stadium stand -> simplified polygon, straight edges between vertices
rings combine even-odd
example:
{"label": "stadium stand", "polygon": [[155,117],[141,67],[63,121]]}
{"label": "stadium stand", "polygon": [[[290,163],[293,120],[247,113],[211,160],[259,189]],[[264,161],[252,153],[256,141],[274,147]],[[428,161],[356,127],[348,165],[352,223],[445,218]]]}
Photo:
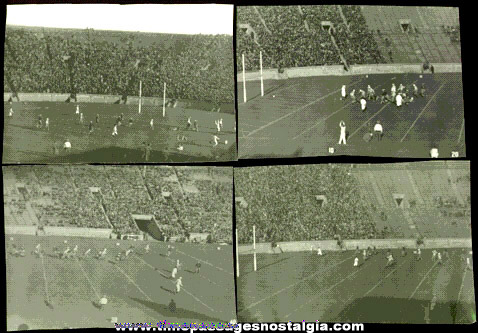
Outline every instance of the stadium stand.
{"label": "stadium stand", "polygon": [[4,69],[4,92],[110,94],[138,96],[139,79],[143,82],[143,97],[162,96],[163,82],[168,84],[168,94],[171,98],[219,103],[234,103],[233,61],[232,56],[232,37],[225,35],[177,35],[85,30],[71,30],[61,29],[6,26]]}
{"label": "stadium stand", "polygon": [[[232,220],[232,171],[221,168],[206,171],[207,167],[181,168],[168,167],[81,166],[14,166],[4,167],[4,192],[7,221],[12,224],[36,224],[44,226],[57,226],[99,228],[112,228],[116,234],[138,234],[139,230],[131,214],[143,214],[154,215],[156,220],[162,225],[166,237],[186,237],[191,233],[210,233],[213,240],[232,242],[231,224]],[[24,213],[31,204],[33,213],[39,220],[35,223]]]}
{"label": "stadium stand", "polygon": [[[246,201],[247,205],[236,204],[236,211],[239,241],[245,243],[252,243],[252,225],[256,224],[257,242],[322,240],[338,238],[347,239],[439,237],[469,237],[471,220],[470,179],[469,163],[460,161],[430,162],[417,164],[411,163],[360,165],[318,165],[284,166],[252,168],[243,173],[240,168],[236,173],[236,196]],[[318,195],[325,196],[326,203],[320,203]]]}
{"label": "stadium stand", "polygon": [[411,63],[428,61],[433,62],[461,62],[460,52],[458,10],[454,8],[440,7],[363,6],[351,5],[321,5],[319,6],[242,6],[237,7],[237,67],[242,70],[242,54],[244,54],[246,70],[257,70],[259,66],[259,51],[263,51],[263,68],[273,68],[316,66],[339,64],[344,64]]}

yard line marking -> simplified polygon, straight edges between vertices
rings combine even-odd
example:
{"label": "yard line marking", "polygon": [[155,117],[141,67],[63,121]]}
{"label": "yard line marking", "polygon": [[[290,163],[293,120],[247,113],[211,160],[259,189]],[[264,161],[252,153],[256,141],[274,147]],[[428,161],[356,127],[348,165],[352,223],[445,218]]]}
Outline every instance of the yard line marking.
{"label": "yard line marking", "polygon": [[[292,88],[300,84],[300,82],[287,87],[287,85],[285,82],[282,86],[279,86],[276,90],[272,89],[264,92],[264,97],[268,95],[273,92],[276,93],[280,91],[284,90],[288,88]],[[257,95],[247,100],[247,102],[244,102],[242,98],[242,102],[238,103],[240,104],[246,104],[251,101],[259,97],[263,97],[258,95]],[[247,84],[247,79],[246,82]]]}
{"label": "yard line marking", "polygon": [[345,105],[333,112],[333,113],[322,119],[321,119],[313,125],[307,129],[303,131],[291,139],[295,140],[303,134],[309,131],[320,124],[320,123],[324,122],[337,113],[341,111],[345,108],[354,103],[353,101]]}
{"label": "yard line marking", "polygon": [[[348,139],[349,139],[353,136],[363,127],[370,122],[371,118],[372,120],[373,118],[384,110],[386,106],[394,104],[392,103],[386,103],[383,107],[365,122],[350,135]],[[416,80],[412,83],[416,83],[418,81]]]}
{"label": "yard line marking", "polygon": [[369,118],[359,127],[350,135],[348,139],[352,138],[358,131],[370,122],[370,120],[371,120],[384,110],[387,106],[392,105],[387,103],[382,107],[373,115]]}
{"label": "yard line marking", "polygon": [[128,280],[132,284],[147,298],[150,302],[153,302],[153,300],[137,285],[124,271],[115,264],[112,265],[118,269]]}
{"label": "yard line marking", "polygon": [[324,271],[320,271],[310,275],[294,283],[275,292],[269,295],[262,299],[251,304],[242,310],[237,313],[240,313],[247,310],[248,310],[269,299],[281,293],[286,290],[291,288],[311,278],[317,276],[315,275],[320,274],[330,270],[336,267],[346,261],[350,260],[355,256],[351,256],[330,267]]}
{"label": "yard line marking", "polygon": [[403,261],[402,263],[391,271],[384,277],[378,281],[376,285],[375,285],[362,296],[364,296],[368,295],[370,293],[374,290],[385,280],[400,267],[407,261]]}
{"label": "yard line marking", "polygon": [[[217,311],[212,308],[203,302],[198,298],[188,291],[186,288],[182,287],[182,291],[183,289],[187,294],[207,308],[211,311],[216,312],[220,312],[222,311]],[[152,269],[156,271],[156,268],[147,262],[143,259],[138,256],[137,256],[140,260]],[[168,278],[170,278],[164,275],[158,270],[158,273],[164,277]],[[170,258],[166,258],[169,260],[173,262],[174,262],[174,260]],[[169,281],[174,285],[175,282],[173,281]]]}
{"label": "yard line marking", "polygon": [[459,291],[457,298],[457,304],[460,300],[462,291],[464,284],[465,279],[467,271],[466,269],[465,272],[464,272],[462,280]]}
{"label": "yard line marking", "polygon": [[433,100],[440,90],[444,87],[445,83],[443,83],[432,96],[420,113],[402,138],[400,142],[403,142],[405,138],[413,127],[414,127],[416,123],[426,109]]}
{"label": "yard line marking", "polygon": [[437,264],[438,262],[437,260],[428,271],[422,279],[418,285],[408,299],[408,300],[412,299],[415,294],[418,290],[421,285],[425,280],[430,273]]}
{"label": "yard line marking", "polygon": [[91,288],[94,292],[97,297],[98,301],[101,298],[100,295],[94,287],[93,283],[91,281],[88,276],[86,272],[80,263],[78,259],[75,259],[83,273],[85,277],[89,283]]}
{"label": "yard line marking", "polygon": [[[341,280],[334,284],[334,285],[323,291],[318,294],[319,296],[333,289],[340,284],[349,278],[353,276],[362,270],[365,266],[364,264],[363,266],[351,273]],[[304,303],[300,306],[285,316],[286,319],[292,314],[298,310],[299,310],[309,303],[313,300],[319,297],[316,297],[318,296],[310,298],[306,303]]]}
{"label": "yard line marking", "polygon": [[[296,139],[303,134],[309,131],[313,128],[320,124],[320,123],[325,121],[329,119],[329,118],[337,113],[346,107],[347,107],[355,103],[355,101],[351,101],[351,102],[343,106],[325,118],[320,120],[315,124],[309,128],[300,133],[292,139],[294,140]],[[378,88],[383,85],[381,84],[377,86],[376,85],[375,89],[379,89]],[[357,82],[358,83],[361,81]]]}
{"label": "yard line marking", "polygon": [[46,296],[47,299],[46,299],[49,304],[50,302],[49,291],[47,278],[46,273],[46,271],[44,263],[43,255],[40,254],[41,261],[42,265],[43,275],[44,281],[44,285]]}
{"label": "yard line marking", "polygon": [[[342,90],[339,88],[335,90],[334,90],[319,98],[302,106],[297,109],[278,118],[250,132],[246,135],[246,137],[250,136],[274,124],[284,119],[289,117],[298,112],[334,94]],[[353,84],[355,84],[359,83],[365,79],[361,79],[357,82]]]}
{"label": "yard line marking", "polygon": [[461,127],[459,134],[459,136],[457,142],[458,143],[460,142],[464,128],[465,119],[463,119]]}
{"label": "yard line marking", "polygon": [[184,255],[194,259],[198,261],[202,262],[223,272],[231,275],[235,275],[234,274],[220,267],[218,267],[206,261],[195,257],[187,254],[179,250],[176,250],[176,252],[177,252]]}

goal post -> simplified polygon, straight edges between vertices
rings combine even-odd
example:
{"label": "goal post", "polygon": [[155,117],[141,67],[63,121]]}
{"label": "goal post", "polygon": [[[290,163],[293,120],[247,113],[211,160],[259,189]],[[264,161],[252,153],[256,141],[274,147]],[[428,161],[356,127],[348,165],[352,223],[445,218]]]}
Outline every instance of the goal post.
{"label": "goal post", "polygon": [[246,85],[245,68],[245,56],[246,55],[242,54],[242,58],[243,76],[243,98],[245,104],[247,101]]}
{"label": "goal post", "polygon": [[253,253],[254,259],[253,257],[254,265],[254,271],[257,271],[257,264],[256,247],[256,229],[254,224],[253,227]]}
{"label": "goal post", "polygon": [[139,100],[138,109],[138,113],[141,114],[141,110],[142,98],[142,82],[140,79],[139,88]]}
{"label": "goal post", "polygon": [[239,267],[239,250],[238,235],[238,231],[236,227],[235,231],[236,245],[236,276],[238,277],[240,276]]}
{"label": "goal post", "polygon": [[260,73],[261,89],[261,96],[264,96],[264,91],[263,74],[262,57],[262,51],[260,51]]}
{"label": "goal post", "polygon": [[165,110],[166,104],[166,82],[164,82],[163,100],[163,117],[165,117],[165,113],[166,109]]}

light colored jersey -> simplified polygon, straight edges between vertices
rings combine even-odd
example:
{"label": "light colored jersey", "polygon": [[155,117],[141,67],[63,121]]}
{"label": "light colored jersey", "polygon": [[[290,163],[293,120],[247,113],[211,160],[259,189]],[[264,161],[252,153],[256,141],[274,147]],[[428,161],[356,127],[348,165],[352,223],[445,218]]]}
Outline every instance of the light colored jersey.
{"label": "light colored jersey", "polygon": [[366,106],[367,103],[365,99],[361,99],[360,101],[361,105],[361,109],[364,110],[365,110]]}

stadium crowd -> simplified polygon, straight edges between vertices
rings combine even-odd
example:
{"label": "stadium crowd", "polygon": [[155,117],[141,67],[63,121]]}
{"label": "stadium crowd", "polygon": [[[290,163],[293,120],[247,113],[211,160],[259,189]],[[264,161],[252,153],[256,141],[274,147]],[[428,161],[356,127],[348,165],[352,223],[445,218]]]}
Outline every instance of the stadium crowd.
{"label": "stadium crowd", "polygon": [[[318,6],[279,6],[237,7],[237,53],[238,69],[242,68],[242,54],[245,54],[246,70],[259,69],[259,51],[263,51],[263,68],[278,68],[342,64],[340,53],[344,56],[348,64],[363,64],[384,62],[383,58],[373,37],[368,30],[359,6],[351,6],[322,5]],[[332,22],[332,25],[329,30],[321,26],[324,21]],[[332,39],[333,34],[336,45]]]}
{"label": "stadium crowd", "polygon": [[[221,178],[229,181],[218,180],[214,177],[202,179],[206,173],[206,166],[197,171],[183,167],[179,173],[172,167],[77,166],[73,167],[57,166],[43,166],[39,167],[8,167],[3,172],[12,173],[17,181],[23,183],[31,198],[14,200],[16,206],[30,202],[41,224],[47,226],[62,226],[96,228],[112,228],[114,233],[123,235],[128,234],[139,234],[139,230],[131,214],[153,214],[166,238],[176,237],[186,239],[190,233],[209,233],[213,240],[232,242],[232,209],[230,204],[232,196],[232,171],[215,168],[214,172],[221,174]],[[197,186],[197,193],[187,193],[182,186]]]}
{"label": "stadium crowd", "polygon": [[233,46],[232,36],[223,35],[169,35],[159,34],[150,39],[150,43],[144,42],[149,36],[140,33],[126,32],[118,32],[112,37],[106,32],[87,30],[40,30],[36,28],[19,28],[7,26],[5,35],[4,84],[4,91],[47,93],[71,93],[125,95],[138,96],[139,80],[143,83],[142,96],[163,96],[163,82],[167,83],[168,94],[170,98],[230,103],[234,101],[233,62],[232,58]]}
{"label": "stadium crowd", "polygon": [[[343,239],[366,239],[379,237],[367,203],[360,195],[355,179],[349,174],[348,166],[336,165],[299,165],[295,166],[271,166],[237,170],[235,178],[237,192],[236,197],[244,197],[247,202],[247,208],[238,206],[236,210],[239,242],[244,243],[252,243],[252,225],[256,224],[256,237],[258,242],[296,241],[334,239],[338,235]],[[327,203],[320,203],[315,196],[324,195]]]}

